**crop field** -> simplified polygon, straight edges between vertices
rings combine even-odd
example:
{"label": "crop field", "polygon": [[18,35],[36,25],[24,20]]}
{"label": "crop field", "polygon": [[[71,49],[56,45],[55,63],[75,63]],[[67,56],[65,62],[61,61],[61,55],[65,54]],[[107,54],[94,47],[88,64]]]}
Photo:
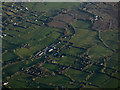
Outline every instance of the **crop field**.
{"label": "crop field", "polygon": [[117,24],[116,17],[112,13],[116,13],[116,7],[117,3],[86,3],[82,2],[80,3],[76,2],[76,3],[70,2],[72,3],[64,2],[26,2],[3,2],[2,5],[2,34],[0,38],[2,38],[2,78],[3,88],[64,88],[119,88],[118,82],[120,82],[120,71],[118,67],[120,62],[118,57],[119,55],[119,50],[118,46],[119,40],[118,41],[119,31],[115,28]]}

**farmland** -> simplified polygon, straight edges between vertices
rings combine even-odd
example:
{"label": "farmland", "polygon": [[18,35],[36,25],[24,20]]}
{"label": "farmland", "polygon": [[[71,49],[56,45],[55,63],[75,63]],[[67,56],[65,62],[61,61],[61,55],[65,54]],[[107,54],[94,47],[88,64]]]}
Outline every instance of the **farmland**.
{"label": "farmland", "polygon": [[[4,2],[2,6],[2,11],[3,15],[2,20],[3,23],[2,28],[2,62],[3,88],[109,88],[109,87],[113,88],[117,88],[120,86],[117,84],[120,80],[119,76],[120,72],[118,66],[120,62],[118,58],[119,52],[118,44],[119,42],[118,38],[119,34],[117,27],[116,17],[111,14],[116,12],[117,7],[117,3],[68,3],[60,2],[56,3],[52,2],[38,2],[40,3],[33,2],[27,3],[29,2]],[[97,8],[100,4],[101,10]],[[90,8],[90,4],[94,10],[94,11]],[[4,84],[8,82],[7,86]],[[112,13],[108,13],[109,11]]]}

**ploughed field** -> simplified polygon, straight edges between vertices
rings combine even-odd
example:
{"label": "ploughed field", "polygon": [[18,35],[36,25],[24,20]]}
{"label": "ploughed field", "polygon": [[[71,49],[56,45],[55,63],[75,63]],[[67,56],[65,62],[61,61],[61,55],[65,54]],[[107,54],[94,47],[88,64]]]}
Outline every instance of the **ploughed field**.
{"label": "ploughed field", "polygon": [[[118,37],[119,33],[117,27],[117,16],[111,14],[117,12],[117,3],[52,3],[38,2],[40,3],[29,2],[31,3],[23,2],[16,2],[18,3],[11,2],[7,2],[2,4],[2,16],[3,14],[2,23],[2,37],[1,35],[2,41],[2,66],[3,64],[2,77],[3,83],[9,82],[7,83],[9,84],[2,86],[8,88],[57,88],[55,87],[64,88],[117,88],[120,81],[120,76],[119,78],[120,70],[118,69],[119,61],[118,57],[119,53],[118,44],[119,42]],[[101,8],[99,13],[98,11],[100,6]],[[98,8],[95,6],[99,6]]]}

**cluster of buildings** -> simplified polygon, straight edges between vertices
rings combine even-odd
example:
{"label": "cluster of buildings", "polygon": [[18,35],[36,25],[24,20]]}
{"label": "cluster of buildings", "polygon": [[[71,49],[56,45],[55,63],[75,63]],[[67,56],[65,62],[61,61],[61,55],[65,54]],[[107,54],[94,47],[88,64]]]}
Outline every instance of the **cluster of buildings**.
{"label": "cluster of buildings", "polygon": [[47,76],[51,75],[51,72],[50,71],[43,68],[39,68],[35,66],[36,67],[30,67],[29,69],[23,70],[29,74],[36,76]]}
{"label": "cluster of buildings", "polygon": [[7,34],[3,34],[1,35],[0,36],[2,38],[4,37],[7,36]]}
{"label": "cluster of buildings", "polygon": [[53,44],[40,51],[36,53],[34,57],[39,57],[43,55],[44,54],[48,53],[49,51],[49,53],[53,51],[53,50],[57,48],[55,46],[57,45]]}

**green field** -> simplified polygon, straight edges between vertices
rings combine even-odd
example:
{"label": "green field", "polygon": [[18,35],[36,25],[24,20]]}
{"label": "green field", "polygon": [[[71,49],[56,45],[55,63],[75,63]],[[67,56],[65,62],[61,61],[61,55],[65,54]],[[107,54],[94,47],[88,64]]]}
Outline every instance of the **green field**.
{"label": "green field", "polygon": [[61,57],[60,61],[57,63],[61,63],[65,65],[72,65],[76,59],[76,58],[68,56],[63,56],[65,57]]}
{"label": "green field", "polygon": [[112,51],[107,48],[103,47],[105,46],[98,45],[90,49],[89,54],[93,59],[97,59],[102,58],[104,57],[112,54]]}
{"label": "green field", "polygon": [[59,68],[57,65],[49,64],[47,63],[43,65],[43,67],[53,71]]}
{"label": "green field", "polygon": [[86,29],[79,29],[75,31],[77,32],[76,33],[75,36],[69,41],[72,42],[74,46],[86,48],[90,47],[96,44],[97,41],[98,43],[98,40],[96,38],[97,32]]}
{"label": "green field", "polygon": [[111,48],[114,49],[118,49],[118,36],[119,34],[117,30],[112,30],[110,31],[102,32],[101,37],[106,44]]}
{"label": "green field", "polygon": [[20,70],[25,64],[25,62],[22,62],[18,63],[10,65],[7,67],[3,69],[3,79],[5,80],[7,76],[10,76],[19,71],[20,71]]}
{"label": "green field", "polygon": [[69,80],[71,79],[64,77],[66,76],[58,75],[56,74],[55,76],[51,76],[46,78],[47,77],[39,78],[41,77],[36,77],[36,82],[42,81],[41,82],[41,83],[46,84],[50,84],[50,83],[57,86],[62,85],[63,86],[71,81]]}
{"label": "green field", "polygon": [[15,60],[17,58],[17,54],[16,56],[13,52],[8,52],[4,54],[3,57],[3,62],[5,62],[11,60]]}
{"label": "green field", "polygon": [[85,81],[88,74],[89,76],[89,73],[84,72],[73,69],[70,69],[65,73],[71,76],[71,78],[72,78],[77,81],[82,82],[80,81]]}
{"label": "green field", "polygon": [[78,57],[86,51],[85,49],[76,48],[72,47],[65,49],[60,52],[63,53],[67,55],[69,55],[78,56]]}
{"label": "green field", "polygon": [[[94,73],[88,80],[88,82],[90,82],[94,85],[96,85],[100,87],[102,87],[100,85],[107,81],[109,78],[108,76],[100,73]],[[97,76],[97,77],[96,78],[96,76]]]}
{"label": "green field", "polygon": [[88,29],[90,27],[90,23],[85,21],[79,20],[78,20],[74,22],[73,25],[76,29]]}
{"label": "green field", "polygon": [[120,63],[119,59],[118,55],[119,57],[119,53],[115,53],[110,59],[111,60],[107,61],[107,66],[111,68],[115,68],[117,71],[119,68],[119,63]]}
{"label": "green field", "polygon": [[93,65],[91,66],[86,70],[90,71],[94,71],[97,72],[101,70],[103,68],[98,66]]}
{"label": "green field", "polygon": [[[3,89],[6,88],[29,88],[57,88],[55,89],[64,88],[73,88],[77,89],[82,88],[117,88],[118,86],[120,72],[119,67],[119,53],[118,45],[119,41],[118,38],[119,32],[115,29],[107,29],[110,28],[115,28],[116,24],[116,16],[112,13],[117,12],[116,5],[118,4],[113,3],[109,3],[103,2],[105,3],[72,2],[66,3],[68,2],[21,2],[17,3],[11,2],[3,2],[2,5],[2,34],[0,38],[2,38],[2,77]],[[6,81],[9,84],[5,85]]]}
{"label": "green field", "polygon": [[118,88],[120,82],[116,79],[111,78],[111,79],[108,80],[104,83],[103,83],[101,87],[105,88],[109,87],[110,88]]}
{"label": "green field", "polygon": [[11,78],[9,81],[10,84],[6,87],[17,88],[24,88],[28,87],[31,81],[30,78],[33,76],[23,73],[19,72],[13,77],[15,78]]}

